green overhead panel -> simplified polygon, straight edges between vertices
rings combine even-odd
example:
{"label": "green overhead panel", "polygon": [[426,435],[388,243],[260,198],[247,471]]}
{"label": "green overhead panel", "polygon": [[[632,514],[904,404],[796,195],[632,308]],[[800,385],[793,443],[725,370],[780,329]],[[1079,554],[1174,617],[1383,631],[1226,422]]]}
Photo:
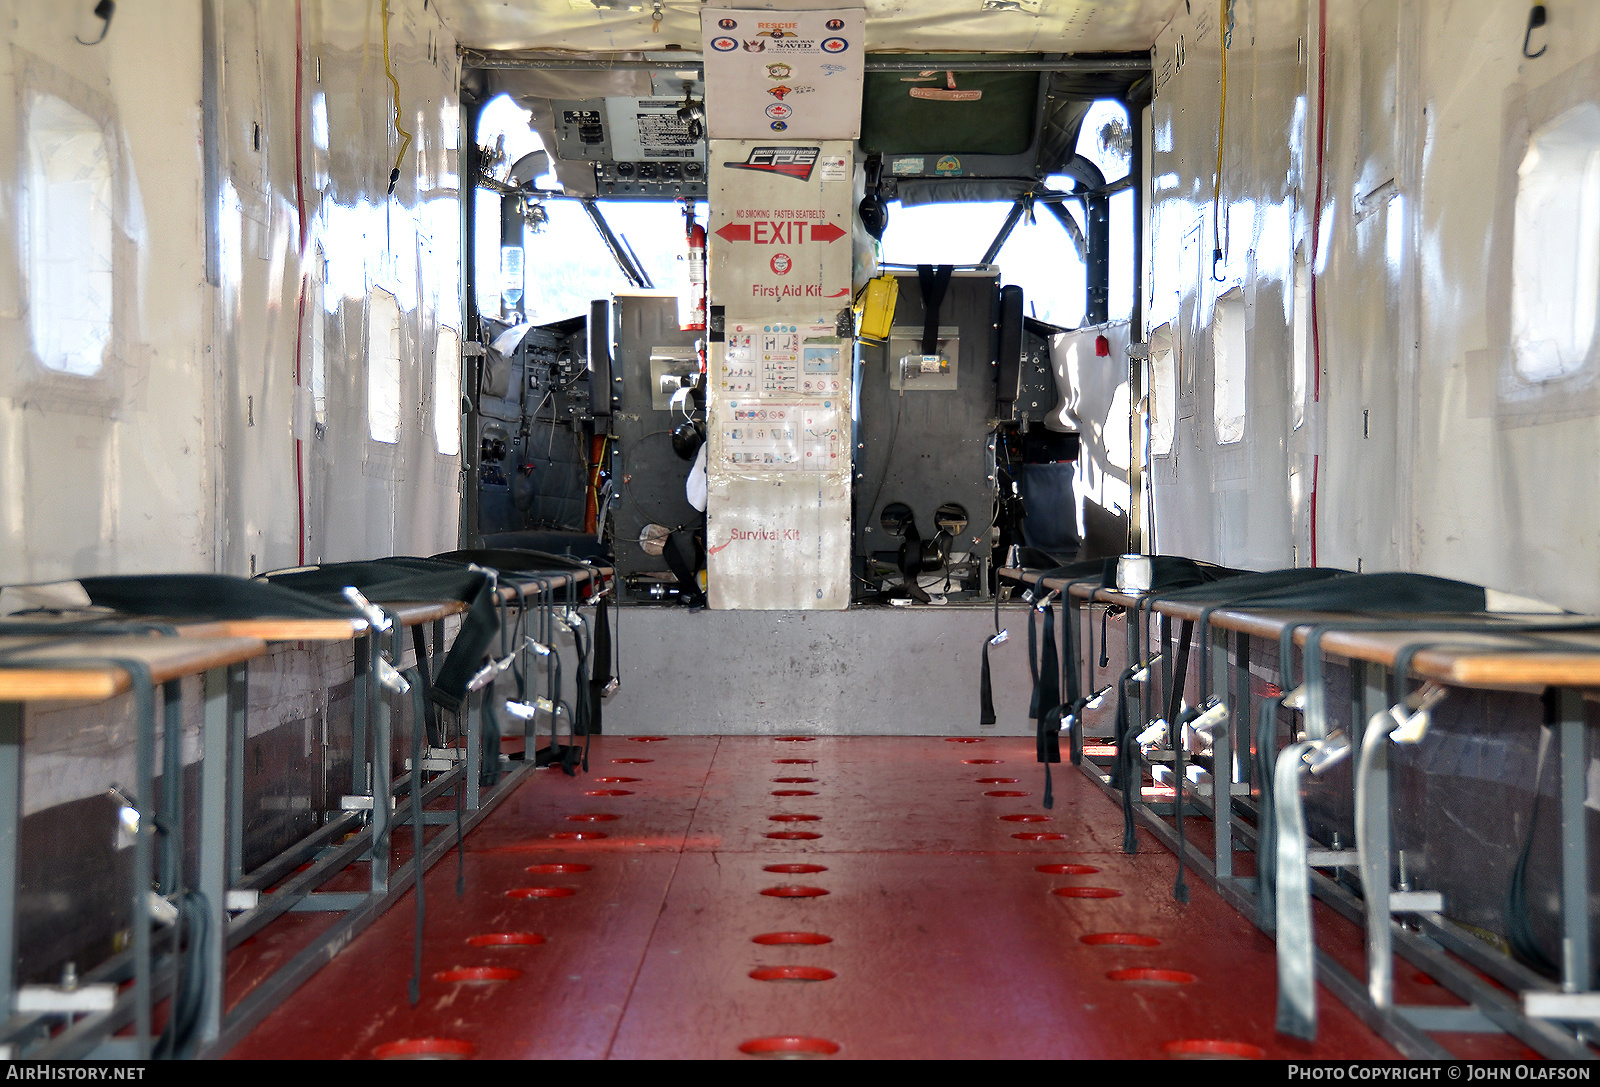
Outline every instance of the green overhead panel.
{"label": "green overhead panel", "polygon": [[[867,72],[865,80],[861,144],[866,151],[890,155],[906,153],[941,153],[983,155],[1015,155],[1025,153],[1033,143],[1041,73],[1032,71],[1004,72],[962,72],[961,62],[996,58],[971,53],[916,56],[892,55],[897,60],[924,62],[932,78],[922,78],[919,71]],[[949,92],[952,78],[959,98],[914,97],[911,90],[921,88],[942,94]],[[981,92],[981,97],[971,98],[962,92]]]}

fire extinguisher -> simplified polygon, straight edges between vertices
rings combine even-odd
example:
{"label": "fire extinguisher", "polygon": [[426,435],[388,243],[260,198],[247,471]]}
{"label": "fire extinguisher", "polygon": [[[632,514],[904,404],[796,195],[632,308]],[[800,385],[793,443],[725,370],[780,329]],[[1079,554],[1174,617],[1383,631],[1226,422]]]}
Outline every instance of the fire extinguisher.
{"label": "fire extinguisher", "polygon": [[693,218],[693,207],[686,207],[688,252],[688,281],[685,289],[679,298],[679,318],[681,331],[697,331],[706,329],[706,232],[703,226]]}

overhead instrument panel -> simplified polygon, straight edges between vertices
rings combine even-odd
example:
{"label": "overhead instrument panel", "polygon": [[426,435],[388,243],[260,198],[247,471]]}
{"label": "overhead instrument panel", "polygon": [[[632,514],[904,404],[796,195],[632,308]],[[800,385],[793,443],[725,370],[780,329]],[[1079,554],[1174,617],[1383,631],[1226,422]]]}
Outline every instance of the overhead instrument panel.
{"label": "overhead instrument panel", "polygon": [[667,198],[705,196],[706,152],[702,104],[698,84],[686,83],[684,92],[675,96],[621,96],[580,100],[561,100],[552,102],[556,153],[564,161],[593,161],[598,195]]}

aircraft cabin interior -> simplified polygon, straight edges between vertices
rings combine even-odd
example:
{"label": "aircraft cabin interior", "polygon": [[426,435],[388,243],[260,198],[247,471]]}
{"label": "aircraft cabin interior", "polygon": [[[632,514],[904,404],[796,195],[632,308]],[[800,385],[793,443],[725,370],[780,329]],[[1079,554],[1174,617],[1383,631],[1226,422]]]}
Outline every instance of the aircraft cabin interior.
{"label": "aircraft cabin interior", "polygon": [[0,857],[0,1057],[16,1062],[200,1059],[1238,1059],[1286,1062],[1497,1062],[1508,1078],[1584,1077],[1600,1036],[1600,742],[1600,5],[1574,0],[0,0]]}

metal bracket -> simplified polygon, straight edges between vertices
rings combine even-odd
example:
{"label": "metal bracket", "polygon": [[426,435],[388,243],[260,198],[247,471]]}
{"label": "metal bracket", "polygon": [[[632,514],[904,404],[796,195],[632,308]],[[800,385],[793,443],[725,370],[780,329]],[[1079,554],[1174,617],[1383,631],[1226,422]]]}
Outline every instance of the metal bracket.
{"label": "metal bracket", "polygon": [[1532,1018],[1578,1021],[1600,1021],[1600,992],[1580,992],[1528,991],[1523,994],[1523,1013]]}
{"label": "metal bracket", "polygon": [[1442,893],[1435,891],[1393,891],[1390,895],[1390,908],[1392,913],[1442,913],[1444,908]]}
{"label": "metal bracket", "polygon": [[25,985],[18,988],[14,1002],[16,1014],[71,1014],[104,1013],[112,1010],[116,1002],[117,985],[108,983],[80,985],[74,988],[45,985]]}

